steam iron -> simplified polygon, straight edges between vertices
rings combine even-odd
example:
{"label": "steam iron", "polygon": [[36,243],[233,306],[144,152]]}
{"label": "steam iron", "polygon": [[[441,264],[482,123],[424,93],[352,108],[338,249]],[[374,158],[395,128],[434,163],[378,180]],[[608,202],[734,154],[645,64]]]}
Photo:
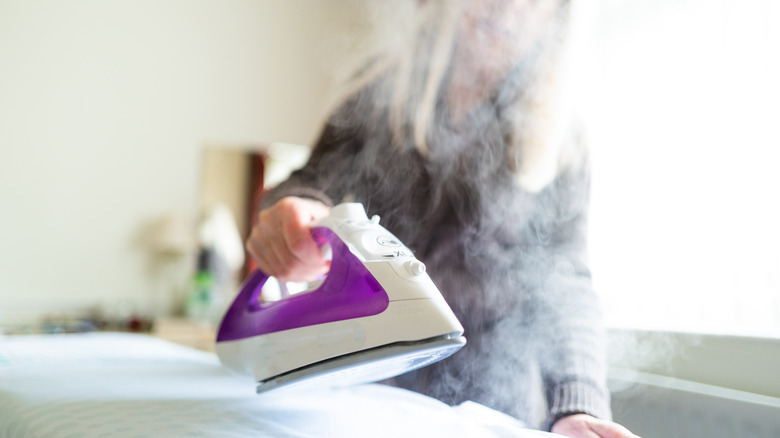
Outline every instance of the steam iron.
{"label": "steam iron", "polygon": [[451,355],[464,346],[463,328],[426,272],[425,267],[399,240],[380,225],[378,215],[369,220],[360,203],[345,203],[333,207],[329,216],[316,222],[310,232],[322,249],[329,245],[332,255],[330,270],[325,278],[315,289],[266,303],[260,301],[261,290],[269,277],[259,270],[250,275],[224,317],[217,335],[216,351],[223,365],[236,372],[253,376],[257,383],[257,394],[279,389],[344,386],[379,381],[434,363]]}

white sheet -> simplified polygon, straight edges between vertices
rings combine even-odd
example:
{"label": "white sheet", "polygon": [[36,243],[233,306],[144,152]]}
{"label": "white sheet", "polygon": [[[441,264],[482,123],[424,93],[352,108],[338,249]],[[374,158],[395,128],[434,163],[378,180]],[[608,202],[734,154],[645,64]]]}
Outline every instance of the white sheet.
{"label": "white sheet", "polygon": [[260,396],[254,394],[254,382],[231,374],[220,366],[216,356],[142,335],[95,333],[78,335],[21,336],[0,338],[0,436],[7,438],[26,437],[66,438],[97,437],[155,438],[178,437],[293,437],[297,438],[330,437],[551,437],[555,435],[525,429],[515,419],[475,403],[453,407],[413,392],[377,384],[299,395],[275,396],[273,392]]}

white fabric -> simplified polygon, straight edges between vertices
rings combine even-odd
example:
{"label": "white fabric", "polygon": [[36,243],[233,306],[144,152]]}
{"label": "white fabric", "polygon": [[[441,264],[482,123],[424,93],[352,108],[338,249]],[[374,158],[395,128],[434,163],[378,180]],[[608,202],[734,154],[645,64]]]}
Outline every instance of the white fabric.
{"label": "white fabric", "polygon": [[524,429],[517,420],[476,403],[450,407],[436,400],[409,391],[377,384],[313,393],[281,396],[272,392],[259,396],[254,393],[254,381],[231,374],[221,367],[216,356],[142,335],[96,333],[77,335],[13,336],[0,339],[0,436],[8,438],[25,437],[67,438],[96,437],[158,438],[177,437],[313,437],[503,437],[540,438],[554,435]]}

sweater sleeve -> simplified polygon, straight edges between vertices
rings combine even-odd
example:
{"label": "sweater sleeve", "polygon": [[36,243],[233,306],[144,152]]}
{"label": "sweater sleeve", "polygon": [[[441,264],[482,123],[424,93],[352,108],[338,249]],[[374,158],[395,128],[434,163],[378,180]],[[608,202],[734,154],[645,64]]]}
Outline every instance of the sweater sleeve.
{"label": "sweater sleeve", "polygon": [[587,257],[587,222],[590,188],[588,167],[584,165],[563,173],[539,196],[543,213],[534,223],[543,263],[544,278],[539,286],[535,316],[537,325],[545,332],[544,344],[539,347],[539,361],[548,407],[548,416],[543,426],[548,431],[559,418],[576,413],[586,413],[602,419],[611,419],[609,393],[606,386],[606,342],[598,296],[593,289]]}
{"label": "sweater sleeve", "polygon": [[305,165],[291,174],[289,178],[270,190],[264,195],[260,205],[261,210],[275,203],[284,197],[291,196],[303,197],[317,200],[331,207],[341,201],[349,192],[349,186],[354,179],[347,177],[353,169],[361,148],[361,137],[356,130],[334,122],[339,116],[335,115],[328,120],[313,148],[312,153]]}

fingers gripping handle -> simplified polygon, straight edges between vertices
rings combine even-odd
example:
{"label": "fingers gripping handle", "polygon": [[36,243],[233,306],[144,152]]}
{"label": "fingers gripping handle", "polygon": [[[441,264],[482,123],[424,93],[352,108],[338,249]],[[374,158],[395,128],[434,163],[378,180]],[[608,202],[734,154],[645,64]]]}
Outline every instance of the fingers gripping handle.
{"label": "fingers gripping handle", "polygon": [[[262,294],[262,290],[267,280],[271,277],[259,269],[252,272],[244,284],[237,299],[245,302],[248,309],[254,311],[260,310],[263,306],[260,300]],[[336,237],[334,233],[323,233],[324,226],[310,229],[312,238],[320,248],[323,258],[330,261],[332,258],[332,252],[330,239]],[[279,282],[282,298],[289,296],[286,286],[283,282]],[[312,291],[314,292],[321,289],[321,287]]]}

